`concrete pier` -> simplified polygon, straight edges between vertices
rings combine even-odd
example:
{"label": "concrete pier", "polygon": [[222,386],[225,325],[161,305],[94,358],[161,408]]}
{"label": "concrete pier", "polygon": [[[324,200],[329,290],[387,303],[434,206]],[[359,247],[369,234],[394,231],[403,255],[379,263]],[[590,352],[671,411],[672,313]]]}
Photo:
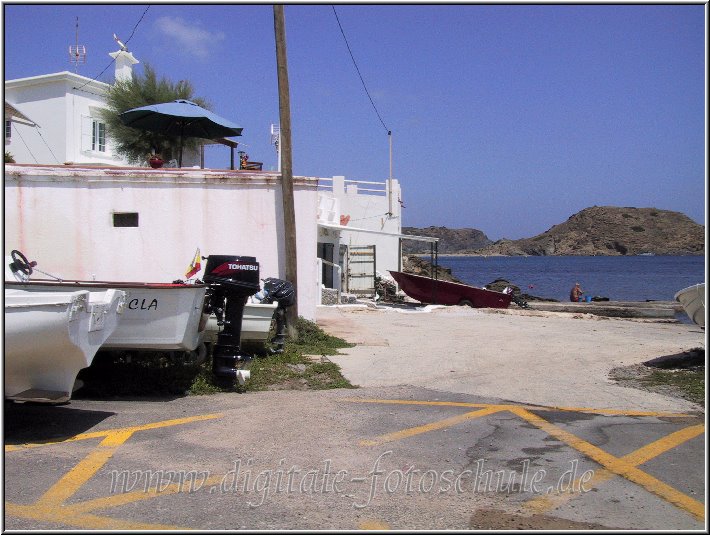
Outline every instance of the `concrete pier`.
{"label": "concrete pier", "polygon": [[663,319],[674,319],[677,313],[683,313],[682,305],[672,301],[646,301],[642,302],[612,301],[583,302],[579,303],[567,302],[548,302],[532,301],[528,303],[531,309],[544,311],[578,313],[585,313],[609,317]]}

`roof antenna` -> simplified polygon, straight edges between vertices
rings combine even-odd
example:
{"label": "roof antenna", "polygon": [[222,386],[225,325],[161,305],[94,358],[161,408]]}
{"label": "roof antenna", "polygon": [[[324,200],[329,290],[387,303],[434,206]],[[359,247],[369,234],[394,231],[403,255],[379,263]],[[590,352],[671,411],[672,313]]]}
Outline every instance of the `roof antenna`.
{"label": "roof antenna", "polygon": [[79,19],[80,18],[76,17],[76,45],[70,45],[69,48],[70,63],[73,63],[75,66],[75,72],[78,72],[78,65],[86,63],[86,51],[85,46],[78,44],[79,23]]}

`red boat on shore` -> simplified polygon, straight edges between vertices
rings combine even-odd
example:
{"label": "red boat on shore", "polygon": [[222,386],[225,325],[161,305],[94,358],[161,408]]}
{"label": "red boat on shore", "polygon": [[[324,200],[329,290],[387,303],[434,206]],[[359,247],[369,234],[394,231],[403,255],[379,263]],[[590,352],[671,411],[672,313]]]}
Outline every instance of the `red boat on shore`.
{"label": "red boat on shore", "polygon": [[512,300],[512,294],[508,294],[464,284],[434,279],[430,277],[395,271],[389,271],[404,293],[411,298],[426,304],[467,305],[476,308],[507,308]]}

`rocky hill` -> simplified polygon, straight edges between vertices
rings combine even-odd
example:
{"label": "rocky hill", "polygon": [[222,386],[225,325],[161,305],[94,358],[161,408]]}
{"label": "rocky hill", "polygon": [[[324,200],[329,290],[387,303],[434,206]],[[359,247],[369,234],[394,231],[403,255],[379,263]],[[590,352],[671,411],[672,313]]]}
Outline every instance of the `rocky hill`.
{"label": "rocky hill", "polygon": [[492,255],[532,255],[536,256],[559,255],[636,255],[646,253],[661,255],[699,255],[705,252],[705,228],[682,213],[652,208],[606,207],[593,206],[573,215],[567,220],[534,237],[516,240],[501,240],[477,250],[465,251],[470,253]]}
{"label": "rocky hill", "polygon": [[[493,243],[482,231],[470,228],[456,229],[449,229],[445,227],[439,227],[431,226],[426,228],[402,227],[402,233],[405,234],[440,238],[438,245],[438,252],[442,254],[447,254],[458,253],[462,251],[469,251],[481,248]],[[425,254],[430,252],[430,247],[429,243],[410,240],[403,240],[403,254]]]}

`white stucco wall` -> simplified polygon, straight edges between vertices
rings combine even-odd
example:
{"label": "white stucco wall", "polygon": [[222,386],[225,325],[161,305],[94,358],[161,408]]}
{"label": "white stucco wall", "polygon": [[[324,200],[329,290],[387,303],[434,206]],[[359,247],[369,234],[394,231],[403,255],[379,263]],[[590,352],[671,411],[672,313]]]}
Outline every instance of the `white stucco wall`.
{"label": "white stucco wall", "polygon": [[[109,168],[100,169],[77,166],[41,166],[5,165],[5,213],[4,224],[5,256],[13,249],[19,249],[43,271],[68,279],[84,279],[165,282],[182,279],[199,246],[202,257],[215,254],[254,256],[260,264],[260,277],[285,278],[282,199],[280,179],[277,173],[180,169],[156,170]],[[294,177],[294,194],[297,232],[298,314],[308,319],[314,320],[317,296],[316,247],[317,225],[317,179]],[[139,227],[113,227],[113,215],[117,212],[138,212]]]}

